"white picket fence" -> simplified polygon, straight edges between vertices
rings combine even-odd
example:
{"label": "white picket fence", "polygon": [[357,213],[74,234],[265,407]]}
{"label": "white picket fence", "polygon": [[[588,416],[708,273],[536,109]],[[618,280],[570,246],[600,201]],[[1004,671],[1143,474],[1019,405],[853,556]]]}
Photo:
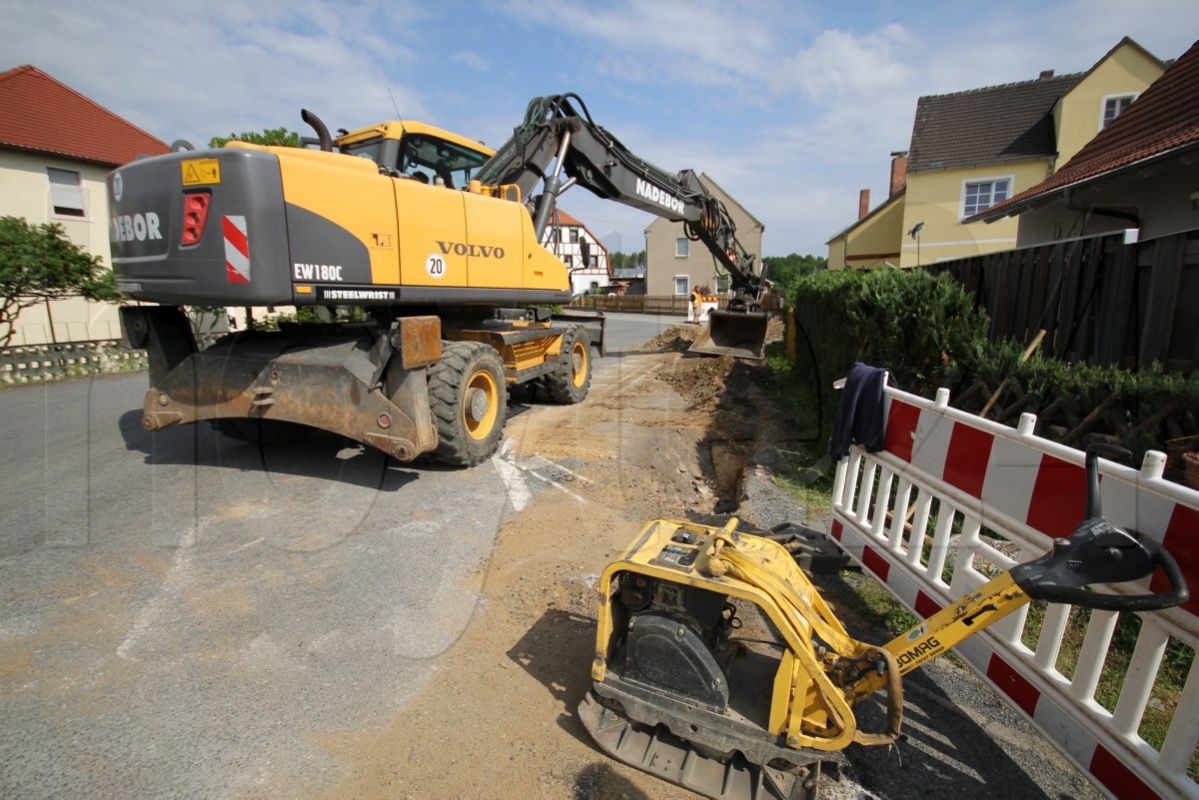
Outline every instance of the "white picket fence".
{"label": "white picket fence", "polygon": [[[915,614],[925,618],[1015,564],[1047,553],[1054,537],[1068,537],[1085,512],[1084,453],[1034,436],[1036,417],[1026,413],[1015,430],[948,407],[949,391],[941,390],[935,403],[888,387],[885,393],[886,441],[885,451],[869,454],[857,446],[837,466],[829,533]],[[955,650],[1106,795],[1119,798],[1199,798],[1199,786],[1187,773],[1199,739],[1199,659],[1193,659],[1179,697],[1162,699],[1154,692],[1171,638],[1194,652],[1199,646],[1199,492],[1162,479],[1165,455],[1150,451],[1140,470],[1100,461],[1102,511],[1111,522],[1161,541],[1183,568],[1192,596],[1183,607],[1144,614],[1112,712],[1096,699],[1120,614],[1091,610],[1077,659],[1062,655],[1071,617],[1069,606],[1050,605],[1042,616],[1025,608],[959,645]],[[1148,713],[1169,718],[1168,731],[1159,749],[1139,734]],[[1160,575],[1145,579],[1137,591],[1165,589]],[[1129,593],[1129,587],[1107,586],[1100,590]]]}
{"label": "white picket fence", "polygon": [[64,378],[123,371],[142,370],[148,368],[145,350],[129,350],[122,347],[119,339],[102,340],[16,346],[0,348],[0,384],[16,384],[51,381]]}

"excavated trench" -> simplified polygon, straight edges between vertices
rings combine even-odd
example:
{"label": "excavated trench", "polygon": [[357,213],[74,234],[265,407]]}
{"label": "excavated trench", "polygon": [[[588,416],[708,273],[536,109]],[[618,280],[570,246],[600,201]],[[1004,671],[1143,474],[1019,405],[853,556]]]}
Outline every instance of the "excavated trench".
{"label": "excavated trench", "polygon": [[[772,423],[777,413],[763,391],[774,382],[773,372],[765,363],[723,356],[717,357],[684,355],[662,372],[662,379],[676,389],[687,401],[691,424],[705,423],[705,433],[700,444],[699,458],[705,480],[716,497],[714,512],[734,513],[741,504],[746,474],[757,452],[775,427]],[[646,349],[685,352],[700,333],[700,327],[675,326],[645,345]]]}

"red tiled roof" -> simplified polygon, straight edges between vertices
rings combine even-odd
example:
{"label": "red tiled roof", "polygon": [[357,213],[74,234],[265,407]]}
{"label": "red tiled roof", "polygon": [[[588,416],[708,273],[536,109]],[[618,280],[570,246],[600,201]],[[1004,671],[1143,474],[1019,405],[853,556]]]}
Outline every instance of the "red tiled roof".
{"label": "red tiled roof", "polygon": [[1164,155],[1183,147],[1199,145],[1199,57],[1199,42],[1197,42],[1175,62],[1105,129],[1099,133],[1056,173],[1045,181],[975,216],[973,220],[996,219],[1025,209],[1032,201],[1061,189],[1098,178],[1111,173]]}
{"label": "red tiled roof", "polygon": [[585,228],[584,224],[576,218],[559,209],[555,209],[554,213],[555,215],[554,224],[567,226]]}
{"label": "red tiled roof", "polygon": [[0,116],[0,146],[43,152],[113,166],[128,163],[140,155],[158,155],[170,152],[168,145],[56,80],[35,67],[26,65],[0,73],[0,107],[5,110]]}

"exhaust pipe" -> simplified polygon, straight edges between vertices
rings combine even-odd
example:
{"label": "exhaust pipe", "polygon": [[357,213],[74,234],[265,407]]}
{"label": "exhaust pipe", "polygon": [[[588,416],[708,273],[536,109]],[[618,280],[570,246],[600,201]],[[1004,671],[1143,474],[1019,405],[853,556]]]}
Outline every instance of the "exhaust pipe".
{"label": "exhaust pipe", "polygon": [[320,148],[323,152],[332,152],[332,138],[326,126],[321,119],[311,112],[303,108],[301,114],[303,121],[312,127],[317,134]]}

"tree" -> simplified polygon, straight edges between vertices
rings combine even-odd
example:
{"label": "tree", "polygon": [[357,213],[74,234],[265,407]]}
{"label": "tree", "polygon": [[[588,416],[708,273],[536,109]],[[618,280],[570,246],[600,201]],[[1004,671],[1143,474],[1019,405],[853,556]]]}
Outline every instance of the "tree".
{"label": "tree", "polygon": [[60,224],[30,224],[22,217],[0,216],[0,346],[7,346],[15,331],[15,321],[21,310],[51,300],[80,295],[90,300],[118,303],[121,299],[116,289],[111,271],[104,268],[100,257],[91,254],[68,239]]}
{"label": "tree", "polygon": [[644,250],[629,254],[614,251],[609,253],[609,263],[611,269],[626,269],[644,266],[646,259]]}
{"label": "tree", "polygon": [[265,129],[262,133],[252,132],[232,133],[227,137],[213,137],[209,142],[209,148],[221,148],[228,142],[233,140],[266,146],[276,146],[297,147],[301,146],[299,134],[281,127],[274,129]]}
{"label": "tree", "polygon": [[794,287],[802,277],[814,273],[823,259],[814,255],[806,255],[802,256],[793,253],[786,256],[767,256],[763,258],[764,277],[773,282],[778,293],[783,296],[789,297]]}

